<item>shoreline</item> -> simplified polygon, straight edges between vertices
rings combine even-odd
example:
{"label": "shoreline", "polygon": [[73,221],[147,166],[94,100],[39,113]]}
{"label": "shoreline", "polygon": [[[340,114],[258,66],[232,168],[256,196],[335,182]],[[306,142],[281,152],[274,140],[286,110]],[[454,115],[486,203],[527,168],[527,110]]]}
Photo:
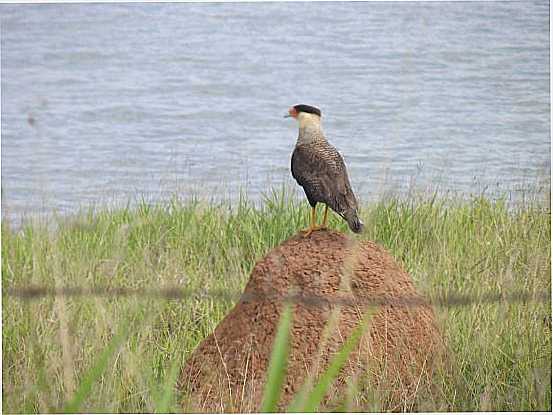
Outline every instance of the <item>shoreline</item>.
{"label": "shoreline", "polygon": [[[67,209],[61,211],[55,208],[45,208],[41,211],[31,210],[11,214],[8,201],[2,200],[2,213],[1,222],[17,229],[21,229],[28,225],[57,223],[65,221],[95,212],[113,211],[131,208],[135,209],[145,203],[152,207],[166,207],[176,202],[182,204],[195,203],[220,207],[227,206],[232,209],[245,200],[255,207],[261,207],[265,199],[277,196],[292,200],[294,204],[305,201],[305,197],[300,187],[284,185],[277,188],[272,188],[267,192],[256,192],[252,198],[250,193],[240,188],[235,192],[223,194],[215,192],[208,196],[206,191],[203,196],[198,192],[181,193],[177,192],[165,192],[165,196],[140,194],[124,199],[107,198],[95,203]],[[489,191],[489,186],[484,186],[474,192],[466,192],[426,188],[422,189],[418,188],[410,189],[406,192],[396,192],[390,191],[381,193],[360,201],[361,209],[366,208],[388,200],[409,201],[422,201],[436,198],[454,203],[470,203],[474,199],[483,197],[493,203],[506,202],[509,208],[514,210],[523,208],[529,204],[550,203],[551,187],[549,178],[539,178],[531,185],[521,184],[519,189],[507,191]]]}

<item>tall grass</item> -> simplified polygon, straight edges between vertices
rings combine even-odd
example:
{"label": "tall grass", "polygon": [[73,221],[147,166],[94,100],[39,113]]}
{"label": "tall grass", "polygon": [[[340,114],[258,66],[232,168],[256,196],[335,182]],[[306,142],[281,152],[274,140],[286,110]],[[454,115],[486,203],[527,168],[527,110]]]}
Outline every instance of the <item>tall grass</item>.
{"label": "tall grass", "polygon": [[282,313],[275,338],[269,366],[267,373],[267,378],[264,389],[263,400],[261,406],[261,412],[277,412],[280,395],[284,380],[287,367],[288,354],[289,350],[289,333],[292,320],[292,308],[290,304],[287,304]]}
{"label": "tall grass", "polygon": [[[243,198],[235,205],[174,201],[161,205],[140,204],[134,207],[84,211],[70,218],[59,219],[54,227],[34,222],[15,230],[2,221],[3,343],[3,410],[7,412],[48,412],[72,409],[88,412],[179,412],[179,397],[174,385],[177,369],[200,341],[208,335],[233,305],[233,300],[202,295],[210,290],[240,293],[256,260],[307,224],[308,205],[276,191],[257,206]],[[551,305],[549,301],[507,302],[509,293],[521,293],[540,301],[540,293],[551,291],[550,208],[548,199],[529,201],[513,209],[504,201],[492,202],[482,196],[467,200],[452,198],[413,197],[408,199],[389,198],[364,207],[361,214],[366,230],[362,237],[380,242],[410,272],[419,290],[430,300],[442,298],[445,292],[472,296],[476,300],[469,306],[441,307],[435,309],[454,360],[454,376],[437,377],[436,391],[419,402],[419,409],[460,411],[489,410],[551,410]],[[27,300],[6,295],[6,288],[31,285],[146,288],[178,286],[192,290],[195,294],[179,301],[153,297],[109,297],[93,296],[46,298]],[[379,397],[362,384],[350,384],[345,410],[379,410]],[[485,293],[502,295],[506,300],[493,304],[478,301]],[[332,215],[329,226],[347,232],[345,223]],[[119,341],[120,328],[129,326],[128,334]]]}

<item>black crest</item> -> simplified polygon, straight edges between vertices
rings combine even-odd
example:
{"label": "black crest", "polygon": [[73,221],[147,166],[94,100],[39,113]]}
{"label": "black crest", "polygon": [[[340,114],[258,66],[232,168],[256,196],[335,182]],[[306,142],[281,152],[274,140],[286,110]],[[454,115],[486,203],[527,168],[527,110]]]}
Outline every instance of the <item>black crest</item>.
{"label": "black crest", "polygon": [[301,112],[315,114],[321,117],[321,112],[318,108],[308,105],[303,104],[299,104],[294,106],[294,108],[298,113]]}

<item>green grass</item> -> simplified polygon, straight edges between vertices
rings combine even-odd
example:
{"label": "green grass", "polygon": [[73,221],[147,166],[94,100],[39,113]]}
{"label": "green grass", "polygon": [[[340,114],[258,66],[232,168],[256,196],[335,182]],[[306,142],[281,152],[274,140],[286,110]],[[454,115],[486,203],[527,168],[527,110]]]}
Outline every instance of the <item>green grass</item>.
{"label": "green grass", "polygon": [[[242,291],[255,261],[306,225],[309,211],[306,202],[296,200],[283,193],[274,193],[257,206],[243,198],[236,205],[176,201],[154,207],[143,203],[135,207],[89,211],[56,222],[54,227],[32,222],[17,231],[2,221],[3,344],[3,411],[8,412],[50,412],[71,409],[88,412],[179,412],[179,396],[174,384],[178,369],[198,343],[209,334],[234,304],[232,298],[211,298],[201,293],[213,290],[234,293]],[[470,199],[415,197],[406,200],[390,198],[363,207],[361,215],[367,229],[362,238],[374,240],[386,247],[411,274],[419,290],[432,300],[454,293],[475,297],[473,305],[435,308],[453,359],[451,372],[437,375],[435,389],[416,399],[416,408],[427,411],[524,410],[551,410],[551,303],[542,301],[485,303],[477,300],[484,295],[522,293],[533,298],[551,291],[551,228],[549,195],[511,209],[505,201],[492,202],[480,196]],[[46,298],[24,300],[6,294],[6,288],[31,285],[50,286],[118,287],[155,289],[176,286],[190,289],[194,294],[180,301],[138,296],[114,297],[91,296]],[[360,382],[349,384],[343,410],[380,410],[379,395]],[[330,226],[346,232],[346,224],[332,215]]]}
{"label": "green grass", "polygon": [[[308,387],[310,382],[306,381],[292,403],[287,409],[291,412],[318,412],[320,404],[324,399],[330,386],[336,379],[340,373],[340,371],[348,359],[350,355],[357,346],[377,308],[370,308],[364,317],[348,338],[344,342],[343,346],[333,358],[324,372],[312,388]],[[345,408],[347,413],[349,408]]]}
{"label": "green grass", "polygon": [[267,372],[267,377],[265,385],[263,399],[260,411],[264,413],[273,412],[278,412],[278,404],[286,373],[289,348],[289,333],[292,320],[292,306],[288,303],[283,310],[275,337],[269,366]]}

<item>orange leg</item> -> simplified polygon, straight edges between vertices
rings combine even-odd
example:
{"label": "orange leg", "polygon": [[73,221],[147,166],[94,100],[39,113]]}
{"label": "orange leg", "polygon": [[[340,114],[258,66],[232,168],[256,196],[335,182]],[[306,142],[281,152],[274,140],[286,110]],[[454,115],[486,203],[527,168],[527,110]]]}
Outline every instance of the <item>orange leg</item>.
{"label": "orange leg", "polygon": [[329,206],[325,205],[325,209],[324,213],[323,222],[321,226],[320,225],[320,229],[326,229],[327,227],[328,211],[328,207]]}
{"label": "orange leg", "polygon": [[326,229],[327,223],[327,219],[328,207],[325,206],[325,211],[323,220],[323,224],[321,226],[317,226],[316,223],[316,208],[312,206],[311,213],[311,217],[310,224],[309,228],[301,230],[304,232],[304,237],[306,237],[310,236],[312,232],[323,229]]}
{"label": "orange leg", "polygon": [[304,232],[304,237],[308,237],[312,232],[316,230],[316,208],[314,207],[312,207],[311,212],[311,216],[310,225],[307,229],[303,229],[302,232]]}

